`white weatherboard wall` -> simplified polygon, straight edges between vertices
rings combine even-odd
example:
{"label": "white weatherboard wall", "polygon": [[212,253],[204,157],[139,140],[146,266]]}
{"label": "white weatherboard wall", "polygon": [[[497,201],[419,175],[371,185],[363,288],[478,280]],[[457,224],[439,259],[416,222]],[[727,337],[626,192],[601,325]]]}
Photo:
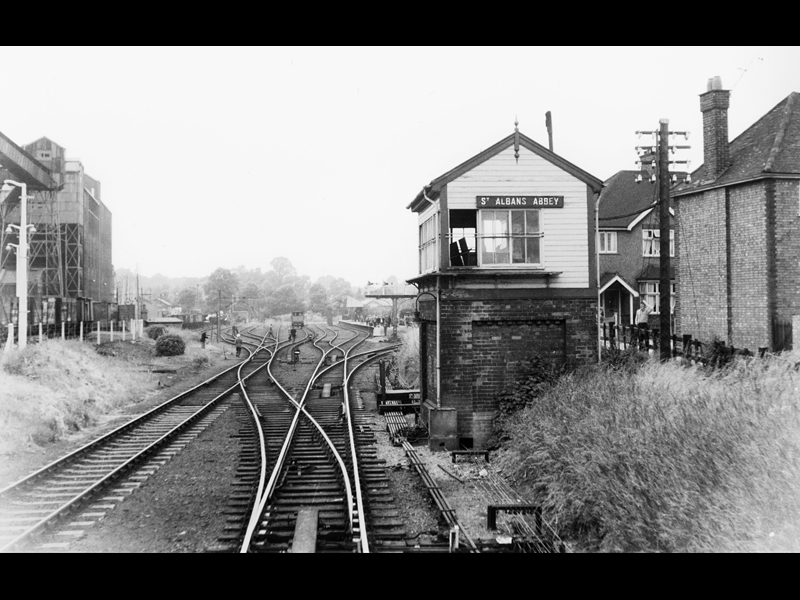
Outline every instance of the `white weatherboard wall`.
{"label": "white weatherboard wall", "polygon": [[550,162],[523,147],[520,148],[519,162],[514,158],[514,147],[510,147],[447,184],[448,209],[476,209],[476,195],[531,195],[564,196],[564,208],[540,208],[541,224],[544,233],[543,248],[544,269],[548,271],[559,271],[563,273],[550,282],[550,288],[589,288],[589,256],[588,239],[589,231],[586,184]]}

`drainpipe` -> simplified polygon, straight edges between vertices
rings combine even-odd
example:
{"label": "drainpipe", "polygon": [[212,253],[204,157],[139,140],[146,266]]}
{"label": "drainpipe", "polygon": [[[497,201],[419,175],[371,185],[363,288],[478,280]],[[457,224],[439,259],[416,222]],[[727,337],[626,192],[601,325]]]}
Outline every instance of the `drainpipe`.
{"label": "drainpipe", "polygon": [[[437,274],[436,307],[436,323],[437,327],[436,348],[436,388],[437,398],[436,403],[437,409],[441,409],[441,325],[441,295],[440,278]],[[436,204],[436,201],[431,199],[427,196],[426,191],[431,186],[424,186],[422,189],[423,198],[431,204]]]}
{"label": "drainpipe", "polygon": [[600,287],[600,257],[599,248],[600,244],[599,233],[599,206],[600,192],[595,192],[595,232],[596,242],[595,246],[596,262],[596,275],[597,297],[597,340],[598,362],[600,364],[602,357],[602,325],[601,320]]}
{"label": "drainpipe", "polygon": [[426,189],[427,189],[431,186],[424,186],[422,189],[422,194],[424,199],[430,203],[435,205],[435,200],[430,199],[427,195],[426,193]]}
{"label": "drainpipe", "polygon": [[437,317],[436,315],[437,325],[436,354],[436,365],[437,409],[441,409],[441,296],[440,277],[437,275],[437,295],[436,299],[437,307]]}
{"label": "drainpipe", "polygon": [[441,370],[440,366],[441,346],[441,329],[440,325],[441,319],[441,310],[440,306],[441,292],[439,285],[440,276],[437,276],[437,287],[436,294],[426,291],[418,293],[415,301],[416,305],[415,314],[419,315],[418,303],[420,298],[425,295],[431,295],[436,301],[436,323],[437,327],[436,346],[436,393],[437,397],[436,404],[437,409],[441,409]]}

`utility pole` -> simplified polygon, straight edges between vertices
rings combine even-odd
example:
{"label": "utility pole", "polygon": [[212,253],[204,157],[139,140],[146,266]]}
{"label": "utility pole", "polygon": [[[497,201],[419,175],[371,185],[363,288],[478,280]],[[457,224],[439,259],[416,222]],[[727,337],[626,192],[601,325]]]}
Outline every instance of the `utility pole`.
{"label": "utility pole", "polygon": [[[669,160],[669,152],[678,149],[689,149],[691,146],[669,146],[669,135],[681,135],[688,140],[689,132],[672,132],[668,131],[669,119],[660,119],[659,131],[637,131],[638,136],[646,134],[655,136],[657,143],[655,147],[636,147],[637,151],[654,151],[656,158],[656,173],[654,178],[658,183],[659,227],[659,329],[660,361],[665,362],[671,358],[671,307],[670,248],[671,244],[670,233],[670,185],[678,181],[676,174],[670,179],[669,164],[686,164],[685,182],[689,183],[691,179],[688,173],[690,160]],[[640,173],[636,179],[637,184],[642,181]]]}
{"label": "utility pole", "polygon": [[669,193],[670,183],[668,169],[668,119],[660,119],[660,125],[658,151],[658,174],[660,217],[660,310],[659,319],[660,333],[659,338],[660,358],[663,363],[671,358],[671,329],[670,325],[671,305],[670,252],[670,240]]}
{"label": "utility pole", "polygon": [[217,324],[217,342],[220,343],[220,332],[221,310],[221,290],[218,289],[218,301]]}

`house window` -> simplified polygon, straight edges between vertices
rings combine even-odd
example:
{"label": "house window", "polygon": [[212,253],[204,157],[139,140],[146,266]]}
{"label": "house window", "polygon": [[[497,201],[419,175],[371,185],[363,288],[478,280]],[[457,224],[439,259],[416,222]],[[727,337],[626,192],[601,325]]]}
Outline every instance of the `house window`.
{"label": "house window", "polygon": [[[660,256],[660,230],[656,229],[643,229],[643,257],[656,257]],[[670,256],[675,257],[674,230],[670,230]]]}
{"label": "house window", "polygon": [[419,229],[420,243],[419,247],[420,273],[423,273],[435,270],[437,265],[437,254],[436,250],[437,246],[437,215],[435,214],[422,224]]}
{"label": "house window", "polygon": [[[639,285],[640,298],[653,308],[653,314],[660,314],[660,282],[654,281],[641,281]],[[673,314],[675,307],[675,283],[670,283],[670,313]]]}
{"label": "house window", "polygon": [[600,247],[599,252],[602,254],[617,254],[617,232],[600,232]]}
{"label": "house window", "polygon": [[37,158],[40,159],[49,159],[53,156],[52,155],[51,151],[50,151],[41,150],[37,151]]}
{"label": "house window", "polygon": [[508,210],[480,210],[480,228],[479,237],[481,241],[481,265],[541,265],[541,239],[543,234],[540,224],[540,211],[533,209],[512,209]]}

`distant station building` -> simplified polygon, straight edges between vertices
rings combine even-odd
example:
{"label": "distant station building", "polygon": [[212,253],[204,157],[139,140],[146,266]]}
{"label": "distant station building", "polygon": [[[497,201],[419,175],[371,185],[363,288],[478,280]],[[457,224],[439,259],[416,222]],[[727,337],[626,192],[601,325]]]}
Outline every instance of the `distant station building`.
{"label": "distant station building", "polygon": [[[0,183],[10,180],[27,185],[27,221],[36,228],[30,239],[28,273],[29,323],[36,323],[42,317],[38,312],[47,298],[82,298],[97,302],[114,302],[114,272],[112,262],[112,228],[111,213],[101,200],[101,183],[86,174],[80,160],[66,158],[64,148],[45,137],[21,147],[0,132]],[[7,233],[8,225],[20,223],[20,188],[16,187],[0,206],[0,324],[4,325],[12,320],[16,298],[16,262],[14,253],[5,249],[9,243],[17,244],[19,235],[14,231]]]}
{"label": "distant station building", "polygon": [[407,281],[419,288],[417,317],[420,327],[420,357],[423,418],[429,426],[431,448],[481,447],[490,436],[499,393],[511,388],[534,354],[553,364],[575,366],[598,361],[597,269],[594,231],[596,203],[603,182],[516,130],[512,134],[429,183],[407,207],[419,216],[419,275]]}

